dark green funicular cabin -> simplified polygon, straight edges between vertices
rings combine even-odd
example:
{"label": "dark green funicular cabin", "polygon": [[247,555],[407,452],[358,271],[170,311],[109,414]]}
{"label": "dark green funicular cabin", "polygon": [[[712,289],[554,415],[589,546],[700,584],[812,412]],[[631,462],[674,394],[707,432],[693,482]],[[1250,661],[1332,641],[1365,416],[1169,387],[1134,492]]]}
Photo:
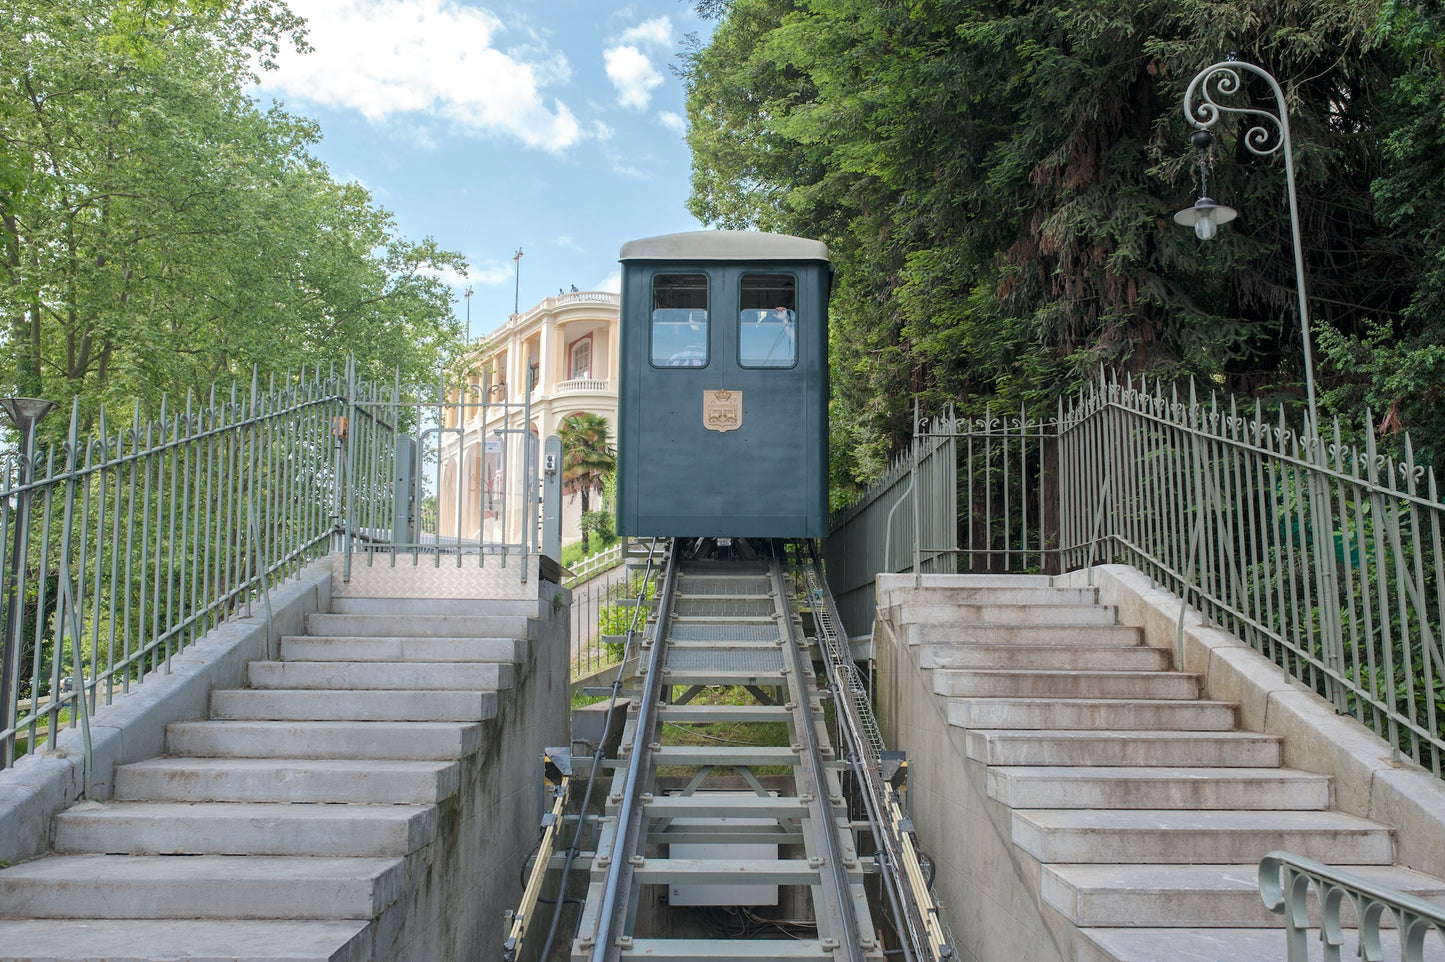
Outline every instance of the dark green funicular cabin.
{"label": "dark green funicular cabin", "polygon": [[734,231],[699,231],[635,240],[622,246],[621,344],[618,443],[618,531],[631,536],[819,537],[827,533],[827,305],[832,275],[826,245],[792,236]]}

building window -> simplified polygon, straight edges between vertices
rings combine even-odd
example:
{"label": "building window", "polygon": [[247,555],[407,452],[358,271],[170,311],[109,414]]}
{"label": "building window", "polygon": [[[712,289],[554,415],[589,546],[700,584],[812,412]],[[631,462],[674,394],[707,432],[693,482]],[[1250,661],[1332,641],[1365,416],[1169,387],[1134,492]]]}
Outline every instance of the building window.
{"label": "building window", "polygon": [[536,388],[539,382],[540,366],[538,360],[533,360],[529,363],[528,372],[528,390],[529,392]]}
{"label": "building window", "polygon": [[575,341],[569,346],[569,379],[591,379],[592,336],[590,333]]}

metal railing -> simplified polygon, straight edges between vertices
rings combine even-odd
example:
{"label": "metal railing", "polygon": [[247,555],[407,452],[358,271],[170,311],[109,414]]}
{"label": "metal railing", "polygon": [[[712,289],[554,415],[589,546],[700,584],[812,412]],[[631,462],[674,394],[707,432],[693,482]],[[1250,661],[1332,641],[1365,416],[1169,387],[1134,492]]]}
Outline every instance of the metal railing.
{"label": "metal railing", "polygon": [[850,637],[866,633],[873,620],[876,572],[952,573],[958,557],[956,534],[956,424],[948,414],[931,425],[938,432],[918,436],[905,454],[896,459],[888,472],[853,506],[835,515],[823,546],[828,582],[844,627]]}
{"label": "metal railing", "polygon": [[[73,404],[66,439],[25,458],[0,458],[0,625],[7,626],[3,649],[7,667],[0,703],[0,769],[153,672],[169,670],[171,657],[275,583],[331,550],[342,549],[347,573],[355,552],[368,562],[407,554],[479,564],[516,557],[519,578],[527,578],[527,559],[537,551],[537,456],[525,426],[500,437],[494,487],[469,486],[462,471],[447,472],[447,453],[438,441],[450,425],[464,424],[465,405],[442,384],[426,391],[366,384],[349,365],[342,371],[311,371],[279,383],[236,385],[175,407],[165,401],[154,420],[137,408],[123,425],[101,410],[89,432],[79,404]],[[456,498],[478,505],[491,496],[499,519],[467,537],[440,537],[436,509],[448,483]],[[399,471],[398,452],[407,452],[412,468]],[[504,525],[509,510],[517,524]]]}
{"label": "metal railing", "polygon": [[[909,571],[906,552],[878,542],[878,510],[897,511],[905,498],[924,506],[938,504],[956,484],[957,511],[933,523],[958,530],[956,570],[1053,573],[1111,561],[1133,564],[1379,734],[1405,755],[1440,775],[1445,764],[1445,653],[1440,642],[1445,605],[1445,513],[1432,471],[1414,462],[1407,440],[1399,462],[1376,451],[1373,425],[1366,425],[1361,445],[1346,444],[1336,421],[1326,443],[1313,443],[1261,409],[1112,379],[1102,380],[1049,418],[954,420],[947,416],[921,426],[912,452],[827,539],[828,578],[841,600],[861,582],[855,570]],[[955,442],[959,480],[915,468],[948,440]],[[940,527],[907,526],[903,529],[926,545],[941,546],[949,534]],[[933,559],[947,571],[943,549]]]}
{"label": "metal railing", "polygon": [[[1424,962],[1426,941],[1431,935],[1445,949],[1445,907],[1377,884],[1353,874],[1286,852],[1272,852],[1261,861],[1259,872],[1259,890],[1267,909],[1284,917],[1288,962],[1305,962],[1309,959],[1310,891],[1315,893],[1314,905],[1320,913],[1319,930],[1323,962],[1339,962],[1348,931],[1357,948],[1347,956],[1379,962],[1385,959],[1382,925],[1391,922],[1399,942],[1396,957],[1402,962]],[[1347,906],[1353,917],[1342,914]]]}

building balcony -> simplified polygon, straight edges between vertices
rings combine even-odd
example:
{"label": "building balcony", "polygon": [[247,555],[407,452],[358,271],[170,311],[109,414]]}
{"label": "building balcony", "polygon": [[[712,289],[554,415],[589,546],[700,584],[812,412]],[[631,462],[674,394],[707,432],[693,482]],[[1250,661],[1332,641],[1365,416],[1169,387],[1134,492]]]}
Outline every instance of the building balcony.
{"label": "building balcony", "polygon": [[615,389],[610,379],[571,379],[557,382],[552,393],[555,396],[577,393],[615,393]]}

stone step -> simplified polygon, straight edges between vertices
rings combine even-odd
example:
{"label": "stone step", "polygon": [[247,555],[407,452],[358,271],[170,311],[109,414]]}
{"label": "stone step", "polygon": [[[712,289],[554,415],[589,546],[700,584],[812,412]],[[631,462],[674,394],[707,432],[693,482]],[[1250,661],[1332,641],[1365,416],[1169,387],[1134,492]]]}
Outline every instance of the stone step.
{"label": "stone step", "polygon": [[1231,731],[1237,726],[1237,705],[1233,703],[1198,700],[1188,701],[1122,699],[990,698],[952,698],[947,701],[947,714],[950,725],[971,729],[1052,729]]}
{"label": "stone step", "polygon": [[1143,646],[1117,647],[1078,647],[1059,645],[1008,645],[974,644],[940,645],[934,644],[921,647],[919,653],[920,667],[927,669],[1002,669],[1128,671],[1167,671],[1172,667],[1173,657],[1167,650]]}
{"label": "stone step", "polygon": [[0,941],[5,959],[23,959],[38,962],[150,962],[161,959],[176,959],[237,962],[370,962],[373,958],[373,932],[370,920],[325,920],[315,921],[239,920],[76,919],[59,926],[54,920],[0,920]]}
{"label": "stone step", "polygon": [[448,722],[327,721],[249,721],[227,720],[173,723],[167,727],[167,747],[169,754],[195,757],[278,758],[431,759],[452,759],[466,757],[480,750],[483,742],[483,727],[480,723]]}
{"label": "stone step", "polygon": [[1116,611],[1113,606],[1090,604],[1017,605],[1003,604],[954,604],[925,602],[898,605],[894,619],[894,623],[953,623],[999,625],[1064,625],[1116,625]]}
{"label": "stone step", "polygon": [[1387,864],[1393,862],[1393,841],[1389,828],[1339,812],[1251,811],[1079,810],[1037,809],[1012,812],[1012,837],[1015,845],[1044,863],[1242,863],[1257,861],[1270,851],[1283,850],[1332,865]]}
{"label": "stone step", "polygon": [[481,662],[289,662],[255,661],[247,667],[251,687],[281,689],[406,690],[439,691],[443,690],[492,691],[511,687],[514,675],[513,665]]}
{"label": "stone step", "polygon": [[[1077,962],[1265,962],[1279,962],[1286,957],[1285,938],[1281,931],[1264,928],[1087,928],[1078,930]],[[1381,931],[1382,959],[1402,959],[1400,941],[1396,930]],[[1445,962],[1445,947],[1440,940],[1426,939],[1423,962]],[[1318,931],[1309,933],[1306,943],[1309,962],[1321,962],[1324,954]],[[1344,951],[1338,957],[1355,958],[1358,939],[1355,929],[1343,932]]]}
{"label": "stone step", "polygon": [[1015,809],[1106,808],[1110,809],[1323,810],[1330,805],[1330,783],[1328,777],[1291,769],[1261,768],[1099,767],[991,767],[986,771],[989,796]]}
{"label": "stone step", "polygon": [[1046,575],[968,574],[924,574],[916,577],[909,575],[880,575],[877,581],[878,602],[880,608],[892,608],[894,595],[911,595],[921,589],[926,599],[934,590],[941,591],[996,588],[1019,590],[1053,588],[1053,579]]}
{"label": "stone step", "polygon": [[911,586],[880,591],[879,604],[885,608],[900,605],[926,604],[1053,605],[1094,605],[1098,603],[1096,588],[1056,587],[1033,585],[1005,585],[999,584],[927,588],[918,589]]}
{"label": "stone step", "polygon": [[319,636],[384,637],[396,636],[493,638],[500,637],[535,640],[540,636],[540,624],[534,619],[513,615],[348,614],[311,613],[306,616],[306,634]]}
{"label": "stone step", "polygon": [[119,767],[116,772],[115,797],[117,801],[352,803],[425,805],[438,803],[454,794],[459,788],[459,765],[454,761],[436,760],[197,758],[158,758]]}
{"label": "stone step", "polygon": [[401,857],[417,850],[435,837],[439,815],[436,806],[242,803],[169,803],[115,802],[107,804],[83,803],[55,816],[53,850],[66,854],[92,853],[184,855],[265,855]]}
{"label": "stone step", "polygon": [[520,663],[527,657],[527,642],[511,638],[461,638],[386,636],[364,637],[309,636],[283,636],[280,645],[280,658],[285,661],[414,662],[501,662]]}
{"label": "stone step", "polygon": [[493,691],[439,690],[435,691],[395,690],[234,689],[213,691],[211,699],[211,718],[216,719],[278,720],[429,721],[480,721],[493,718],[497,711],[498,695]]}
{"label": "stone step", "polygon": [[542,603],[535,599],[431,599],[425,598],[333,597],[331,604],[331,614],[378,615],[480,616],[534,618],[544,615]]}
{"label": "stone step", "polygon": [[1027,766],[1052,765],[1068,767],[1077,766],[1276,767],[1280,764],[1281,752],[1279,737],[1245,732],[1007,730],[969,730],[966,734],[967,757],[991,765]]}
{"label": "stone step", "polygon": [[1029,696],[1036,697],[1191,700],[1198,698],[1200,687],[1198,674],[1175,672],[1006,670],[936,669],[932,673],[933,689],[936,694],[957,697]]}
{"label": "stone step", "polygon": [[940,623],[936,624],[907,624],[904,631],[909,645],[961,645],[974,644],[1007,646],[1020,645],[1035,646],[1054,645],[1072,647],[1130,647],[1144,645],[1144,634],[1142,628],[1116,625],[1006,625]]}
{"label": "stone step", "polygon": [[43,858],[0,871],[0,914],[20,918],[80,919],[90,918],[127,919],[373,919],[400,897],[405,877],[405,862],[397,858],[297,858],[293,857],[78,855]]}
{"label": "stone step", "polygon": [[[1282,927],[1284,918],[1268,911],[1259,896],[1257,863],[1234,865],[1160,865],[1070,864],[1042,866],[1041,897],[1079,926],[1240,927]],[[1358,865],[1347,871],[1371,882],[1431,900],[1445,899],[1445,882],[1401,866]],[[1357,924],[1347,899],[1341,919],[1348,925]],[[1318,924],[1317,906],[1312,898],[1311,924]],[[1385,922],[1394,925],[1387,912]]]}

